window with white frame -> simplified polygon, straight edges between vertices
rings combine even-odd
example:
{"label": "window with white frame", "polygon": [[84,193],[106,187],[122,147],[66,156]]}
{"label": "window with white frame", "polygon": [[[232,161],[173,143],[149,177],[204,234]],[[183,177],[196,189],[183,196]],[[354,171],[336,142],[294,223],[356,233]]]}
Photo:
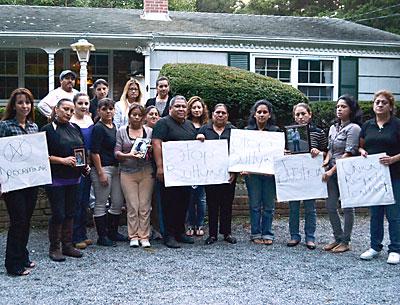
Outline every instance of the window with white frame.
{"label": "window with white frame", "polygon": [[7,100],[11,94],[14,89],[18,88],[18,50],[0,50],[0,100]]}
{"label": "window with white frame", "polygon": [[48,91],[48,57],[47,53],[43,50],[39,49],[33,49],[31,50],[25,50],[24,55],[24,61],[25,65],[24,70],[24,79],[25,87],[31,91],[35,99],[41,99],[47,95]]}
{"label": "window with white frame", "polygon": [[310,101],[314,101],[333,100],[333,91],[334,87],[333,78],[333,60],[305,59],[299,59],[298,64],[298,89],[302,92],[308,97]]}
{"label": "window with white frame", "polygon": [[283,82],[290,82],[291,78],[291,59],[285,58],[255,58],[255,71],[256,73],[275,78]]}

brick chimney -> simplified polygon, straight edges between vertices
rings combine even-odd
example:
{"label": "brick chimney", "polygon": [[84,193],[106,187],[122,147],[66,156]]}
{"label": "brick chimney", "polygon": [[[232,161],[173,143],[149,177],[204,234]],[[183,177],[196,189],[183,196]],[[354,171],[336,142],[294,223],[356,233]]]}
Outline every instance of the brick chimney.
{"label": "brick chimney", "polygon": [[149,20],[166,21],[170,21],[168,10],[168,0],[143,0],[144,2],[144,6],[143,13],[141,16],[142,19]]}

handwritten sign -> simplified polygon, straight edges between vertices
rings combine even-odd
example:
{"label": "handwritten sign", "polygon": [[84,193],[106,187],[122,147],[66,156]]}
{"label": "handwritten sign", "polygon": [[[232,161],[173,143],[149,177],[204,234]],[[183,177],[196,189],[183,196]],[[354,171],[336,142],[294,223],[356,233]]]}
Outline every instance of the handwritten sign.
{"label": "handwritten sign", "polygon": [[384,153],[380,154],[370,155],[366,158],[362,157],[354,157],[337,160],[337,166],[338,182],[342,208],[355,207],[361,207],[379,205],[389,205],[395,203],[390,176],[389,167],[383,165],[379,162],[379,158],[385,155]]}
{"label": "handwritten sign", "polygon": [[303,200],[321,198],[328,198],[326,183],[322,182],[322,176],[325,170],[322,168],[323,158],[322,153],[315,158],[311,158],[311,154],[307,153],[306,154],[290,155],[278,158],[274,160],[275,177],[277,197],[278,201]]}
{"label": "handwritten sign", "polygon": [[229,178],[228,167],[228,145],[227,140],[208,140],[203,142],[197,141],[174,141],[162,143],[163,164],[165,185],[166,187],[175,186],[205,185],[227,183]]}
{"label": "handwritten sign", "polygon": [[229,172],[238,172],[245,171],[255,173],[270,174],[274,174],[273,161],[275,157],[281,157],[284,155],[285,137],[283,132],[274,132],[250,130],[244,130],[234,129],[231,131],[230,144],[229,167]]}
{"label": "handwritten sign", "polygon": [[38,133],[34,134],[0,138],[0,181],[2,193],[35,186],[48,184],[52,182],[50,166],[48,156],[47,144],[46,140],[45,133]]}

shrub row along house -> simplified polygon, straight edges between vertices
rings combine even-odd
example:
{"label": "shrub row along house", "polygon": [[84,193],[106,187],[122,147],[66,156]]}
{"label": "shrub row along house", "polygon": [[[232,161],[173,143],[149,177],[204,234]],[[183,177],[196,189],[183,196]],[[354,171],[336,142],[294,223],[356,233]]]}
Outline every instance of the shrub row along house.
{"label": "shrub row along house", "polygon": [[163,65],[167,63],[203,63],[233,66],[276,78],[299,89],[312,101],[334,100],[343,93],[349,93],[361,100],[370,100],[374,91],[383,88],[391,90],[400,98],[400,36],[347,21],[333,18],[314,18],[178,12],[168,12],[168,0],[144,0],[144,10],[97,8],[78,8],[0,5],[0,100],[3,104],[15,87],[22,86],[30,88],[38,100],[58,84],[58,75],[64,68],[79,71],[79,62],[70,45],[83,38],[95,45],[96,51],[92,52],[88,66],[88,86],[97,78],[106,78],[111,86],[111,98],[118,99],[127,78],[134,73],[145,89],[145,98],[154,94],[155,81]]}

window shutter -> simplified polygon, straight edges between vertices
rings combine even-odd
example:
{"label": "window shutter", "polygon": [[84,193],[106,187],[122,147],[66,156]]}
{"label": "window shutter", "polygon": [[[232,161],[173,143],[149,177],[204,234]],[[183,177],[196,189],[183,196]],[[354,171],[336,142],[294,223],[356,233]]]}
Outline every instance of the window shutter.
{"label": "window shutter", "polygon": [[358,58],[354,57],[339,57],[339,95],[348,94],[352,96],[356,99],[358,99]]}
{"label": "window shutter", "polygon": [[228,65],[234,67],[246,70],[248,70],[250,69],[249,64],[249,53],[228,53]]}

